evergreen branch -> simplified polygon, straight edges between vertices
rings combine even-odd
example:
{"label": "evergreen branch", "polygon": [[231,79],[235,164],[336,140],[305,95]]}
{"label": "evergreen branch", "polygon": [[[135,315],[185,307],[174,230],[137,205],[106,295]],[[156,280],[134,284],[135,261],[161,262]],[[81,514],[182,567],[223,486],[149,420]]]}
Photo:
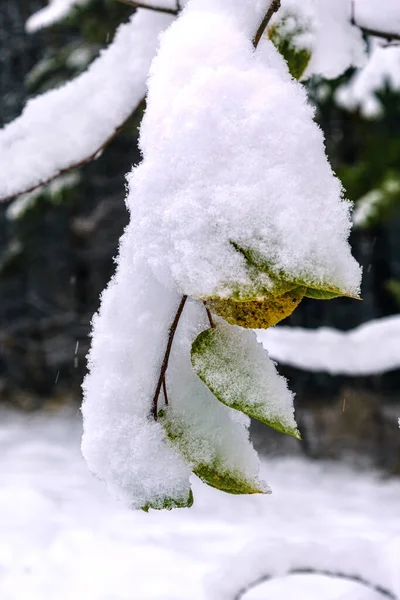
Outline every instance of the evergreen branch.
{"label": "evergreen branch", "polygon": [[[165,377],[168,366],[169,359],[173,341],[175,333],[187,299],[187,295],[183,295],[181,299],[179,306],[173,321],[170,327],[167,345],[164,357],[160,371],[160,373],[155,393],[152,402],[152,415],[155,421],[157,420],[158,410],[158,399],[160,392],[162,386],[164,385],[164,394],[166,390],[165,383]],[[167,395],[166,398],[166,404],[167,402]]]}
{"label": "evergreen branch", "polygon": [[258,28],[256,33],[253,39],[253,45],[255,49],[256,49],[274,13],[278,11],[281,6],[281,0],[272,0],[268,9],[261,23]]}
{"label": "evergreen branch", "polygon": [[178,9],[173,9],[165,7],[150,4],[146,4],[146,2],[144,2],[133,0],[118,0],[118,1],[134,8],[142,8],[151,10],[157,12],[165,13],[175,15],[177,15],[179,11]]}
{"label": "evergreen branch", "polygon": [[[371,582],[358,575],[350,574],[322,569],[317,569],[306,567],[302,568],[299,568],[288,570],[285,575],[306,574],[321,575],[340,579],[358,583],[382,595],[382,596],[391,600],[400,600],[390,590],[379,585]],[[273,578],[273,576],[268,574],[261,576],[255,581],[240,589],[238,593],[234,598],[234,600],[241,600],[246,593],[258,585]]]}

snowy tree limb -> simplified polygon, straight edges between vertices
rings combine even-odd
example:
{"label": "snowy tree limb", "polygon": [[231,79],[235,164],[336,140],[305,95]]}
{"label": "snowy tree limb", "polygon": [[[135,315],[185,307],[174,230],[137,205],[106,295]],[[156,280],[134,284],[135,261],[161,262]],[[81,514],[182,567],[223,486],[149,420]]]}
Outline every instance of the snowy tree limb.
{"label": "snowy tree limb", "polygon": [[351,5],[351,24],[357,27],[366,35],[385,39],[389,41],[396,40],[400,40],[400,33],[392,32],[387,32],[376,29],[359,24],[357,21],[355,13],[356,12],[355,7],[355,0],[352,0]]}
{"label": "snowy tree limb", "polygon": [[[286,575],[306,574],[315,575],[321,575],[340,579],[358,583],[380,594],[384,597],[393,600],[399,600],[390,590],[365,579],[358,575],[321,569],[316,569],[309,567],[305,567],[303,568],[298,568],[292,569],[286,572]],[[257,586],[273,578],[270,574],[265,574],[241,589],[233,599],[234,600],[241,600],[246,593]]]}
{"label": "snowy tree limb", "polygon": [[41,186],[58,176],[92,160],[111,142],[141,105],[146,91],[146,80],[149,68],[157,48],[159,33],[167,28],[173,19],[173,15],[154,12],[150,10],[138,10],[127,23],[120,26],[113,41],[90,66],[88,70],[66,84],[43,94],[29,101],[21,116],[0,130],[0,153],[2,157],[2,168],[0,172],[0,200],[7,200]]}

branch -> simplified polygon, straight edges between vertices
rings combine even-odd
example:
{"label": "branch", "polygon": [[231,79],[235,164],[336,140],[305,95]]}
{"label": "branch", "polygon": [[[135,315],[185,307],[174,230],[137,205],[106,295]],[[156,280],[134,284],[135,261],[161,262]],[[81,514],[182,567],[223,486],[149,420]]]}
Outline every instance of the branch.
{"label": "branch", "polygon": [[355,0],[352,0],[351,5],[351,24],[357,27],[361,30],[363,34],[371,36],[385,39],[389,41],[396,40],[400,40],[400,33],[388,32],[384,32],[360,25],[357,23],[355,13]]}
{"label": "branch", "polygon": [[253,45],[255,49],[256,49],[260,41],[262,36],[268,25],[274,13],[278,11],[281,5],[280,0],[272,0],[270,5],[265,16],[260,25],[253,39]]}
{"label": "branch", "polygon": [[146,99],[142,99],[138,106],[136,106],[134,110],[120,126],[116,129],[112,135],[108,138],[92,153],[81,160],[65,168],[58,171],[46,179],[26,189],[24,189],[15,194],[9,196],[1,197],[0,200],[6,202],[12,200],[20,195],[29,193],[41,187],[46,185],[58,177],[78,168],[96,159],[99,154],[115,139],[124,128],[135,113],[142,106]]}
{"label": "branch", "polygon": [[168,366],[169,358],[175,333],[182,313],[187,299],[185,294],[182,298],[175,316],[169,330],[169,335],[166,349],[155,393],[153,398],[152,405],[152,415],[155,421],[157,420],[158,408],[157,410],[158,400],[159,394],[164,381],[165,381],[165,376]]}
{"label": "branch", "polygon": [[[298,568],[289,570],[285,573],[286,575],[299,574],[311,574],[328,576],[358,583],[366,587],[371,589],[385,597],[391,600],[400,600],[390,590],[366,580],[361,576],[326,570],[305,567],[303,568]],[[235,597],[234,600],[239,600],[249,591],[258,585],[273,578],[273,576],[267,574],[260,577],[255,581],[242,588]]]}
{"label": "branch", "polygon": [[144,2],[133,0],[118,0],[118,1],[134,8],[142,8],[151,10],[157,12],[165,13],[175,15],[177,15],[179,11],[178,9],[173,9],[165,7],[154,5],[147,4]]}

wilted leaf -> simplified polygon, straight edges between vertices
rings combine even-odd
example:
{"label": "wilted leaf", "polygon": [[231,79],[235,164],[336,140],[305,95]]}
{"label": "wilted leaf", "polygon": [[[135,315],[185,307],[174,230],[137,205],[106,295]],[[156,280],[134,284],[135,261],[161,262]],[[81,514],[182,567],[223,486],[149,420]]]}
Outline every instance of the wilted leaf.
{"label": "wilted leaf", "polygon": [[192,364],[198,375],[216,397],[224,404],[262,422],[275,429],[299,439],[300,435],[294,418],[293,397],[287,386],[286,380],[277,373],[275,366],[262,346],[258,343],[254,333],[219,322],[216,326],[201,333],[194,341],[191,352]]}
{"label": "wilted leaf", "polygon": [[255,329],[259,328],[264,329],[274,325],[289,316],[300,303],[305,294],[305,287],[296,287],[295,289],[280,296],[272,295],[266,296],[262,300],[257,299],[245,301],[237,300],[233,298],[224,299],[216,298],[207,299],[205,302],[206,306],[213,312],[224,318],[228,323],[250,329]]}

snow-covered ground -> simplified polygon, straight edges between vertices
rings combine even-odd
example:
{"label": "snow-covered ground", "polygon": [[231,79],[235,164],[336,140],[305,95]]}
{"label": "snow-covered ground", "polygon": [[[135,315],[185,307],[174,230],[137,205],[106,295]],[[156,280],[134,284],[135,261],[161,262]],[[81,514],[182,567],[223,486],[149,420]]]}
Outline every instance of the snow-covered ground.
{"label": "snow-covered ground", "polygon": [[[8,600],[221,600],[235,597],[240,588],[268,573],[278,574],[295,567],[313,567],[354,574],[386,587],[400,598],[400,482],[355,472],[343,466],[326,463],[311,463],[295,458],[275,459],[263,462],[263,473],[274,492],[269,496],[235,497],[216,491],[194,481],[195,504],[193,508],[161,513],[130,512],[110,498],[103,486],[88,473],[79,449],[81,431],[79,413],[70,409],[54,414],[24,415],[1,408],[0,413],[0,599]],[[273,580],[254,588],[243,596],[244,600],[278,599],[317,600],[375,600],[385,596],[356,584],[315,576],[297,575]]]}

